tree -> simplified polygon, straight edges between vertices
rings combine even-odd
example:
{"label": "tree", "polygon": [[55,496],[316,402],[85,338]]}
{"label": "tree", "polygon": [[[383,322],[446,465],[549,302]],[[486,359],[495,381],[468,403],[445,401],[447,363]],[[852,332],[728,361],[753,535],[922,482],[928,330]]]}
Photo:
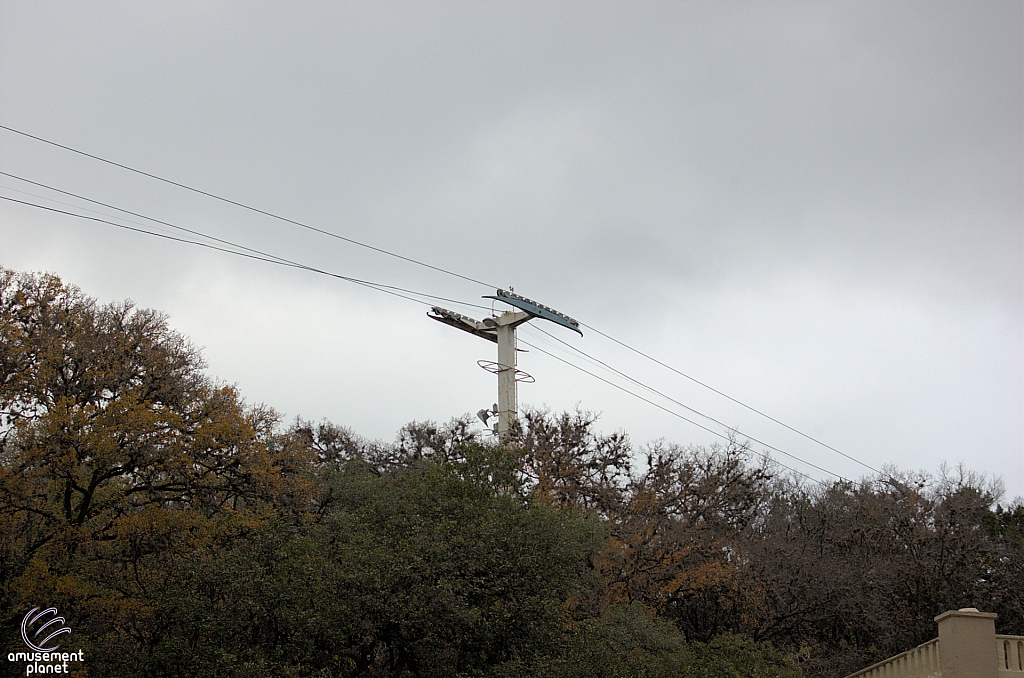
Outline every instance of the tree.
{"label": "tree", "polygon": [[602,435],[595,430],[596,415],[582,411],[554,415],[548,411],[527,409],[523,414],[514,445],[520,459],[519,468],[525,490],[557,507],[587,511],[595,510],[605,516],[617,510],[623,499],[623,493],[629,481],[632,449],[625,433]]}
{"label": "tree", "polygon": [[610,606],[601,616],[578,623],[564,638],[561,651],[537,658],[531,663],[518,661],[499,666],[490,674],[496,678],[738,678],[801,678],[803,674],[794,661],[766,643],[756,643],[744,636],[720,635],[709,643],[687,643],[677,627],[663,618],[652,616],[639,604]]}
{"label": "tree", "polygon": [[19,275],[0,268],[0,519],[4,537],[0,553],[0,613],[6,630],[21,608],[61,597],[84,623],[96,614],[121,627],[153,612],[139,596],[166,581],[171,566],[200,544],[254,524],[266,516],[269,507],[299,509],[311,501],[311,484],[304,477],[303,459],[274,439],[276,416],[269,408],[246,408],[234,388],[213,383],[203,375],[200,355],[182,336],[170,330],[162,313],[134,308],[130,302],[102,305],[51,275]]}
{"label": "tree", "polygon": [[639,602],[675,621],[688,639],[706,642],[721,633],[736,630],[750,594],[741,584],[741,571],[746,565],[739,538],[757,517],[771,476],[767,467],[751,463],[752,455],[747,445],[731,439],[727,445],[713,445],[707,448],[672,445],[659,440],[646,450],[646,471],[633,477],[625,493],[626,501],[612,519],[613,546],[605,552],[604,569],[613,601]]}
{"label": "tree", "polygon": [[1020,547],[999,538],[998,519],[993,511],[1000,487],[962,470],[933,480],[925,476],[900,475],[894,471],[856,483],[839,482],[810,487],[791,482],[777,483],[765,512],[745,538],[743,548],[750,565],[745,570],[744,587],[762,592],[744,632],[794,651],[804,649],[809,675],[841,676],[936,637],[933,617],[947,610],[970,606],[999,613],[1001,629],[1020,629],[1019,596],[1011,582],[1020,582]]}

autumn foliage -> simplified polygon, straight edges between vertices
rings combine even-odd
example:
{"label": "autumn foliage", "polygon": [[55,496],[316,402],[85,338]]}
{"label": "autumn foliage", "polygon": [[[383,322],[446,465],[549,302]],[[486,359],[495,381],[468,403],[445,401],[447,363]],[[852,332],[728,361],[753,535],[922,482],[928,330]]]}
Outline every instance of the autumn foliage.
{"label": "autumn foliage", "polygon": [[78,672],[93,676],[840,676],[934,636],[933,615],[967,605],[1000,613],[1001,631],[1024,634],[1024,507],[998,507],[998,487],[963,470],[933,478],[896,472],[857,483],[807,484],[781,474],[739,439],[706,449],[656,442],[637,450],[624,433],[600,434],[591,414],[525,411],[513,445],[497,446],[460,417],[444,425],[412,422],[390,443],[365,440],[343,426],[297,419],[287,425],[268,407],[247,405],[235,389],[207,377],[198,351],[157,312],[97,302],[54,276],[0,271],[0,638],[14,648],[21,616],[36,604],[56,605],[73,625],[73,642],[91,658]]}

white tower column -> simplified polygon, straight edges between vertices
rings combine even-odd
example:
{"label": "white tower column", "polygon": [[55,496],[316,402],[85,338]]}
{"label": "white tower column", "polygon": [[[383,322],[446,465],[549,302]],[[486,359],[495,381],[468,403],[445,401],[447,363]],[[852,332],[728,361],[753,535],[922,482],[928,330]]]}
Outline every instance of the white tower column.
{"label": "white tower column", "polygon": [[494,319],[496,323],[499,368],[498,373],[498,440],[503,443],[508,441],[513,422],[517,417],[517,387],[516,374],[517,368],[516,327],[532,317],[527,313],[509,311]]}
{"label": "white tower column", "polygon": [[[517,376],[531,383],[534,378],[517,370],[516,326],[535,318],[541,318],[562,326],[582,335],[577,321],[548,307],[513,293],[510,288],[508,292],[498,289],[494,295],[485,295],[484,298],[505,303],[520,310],[504,312],[500,316],[485,318],[481,321],[438,307],[432,307],[427,317],[499,344],[497,365],[490,361],[477,361],[480,366],[498,375],[498,401],[496,405],[498,420],[497,432],[500,443],[506,443],[510,440],[512,427],[517,418]],[[485,409],[479,411],[478,415],[486,426],[493,414]]]}

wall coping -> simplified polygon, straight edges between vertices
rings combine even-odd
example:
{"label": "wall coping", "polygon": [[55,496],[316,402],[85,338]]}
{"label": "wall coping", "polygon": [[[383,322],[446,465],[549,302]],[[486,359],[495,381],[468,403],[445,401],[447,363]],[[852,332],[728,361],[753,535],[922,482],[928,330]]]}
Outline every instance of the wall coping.
{"label": "wall coping", "polygon": [[933,621],[937,622],[953,616],[960,617],[964,617],[990,619],[994,619],[998,618],[998,614],[994,613],[987,613],[981,612],[976,608],[960,608],[962,609],[947,611],[935,617]]}

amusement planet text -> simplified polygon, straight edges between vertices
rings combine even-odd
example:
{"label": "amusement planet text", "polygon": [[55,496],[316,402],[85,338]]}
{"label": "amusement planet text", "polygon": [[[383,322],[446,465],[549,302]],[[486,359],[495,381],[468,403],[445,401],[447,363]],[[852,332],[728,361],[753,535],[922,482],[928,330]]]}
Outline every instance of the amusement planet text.
{"label": "amusement planet text", "polygon": [[84,662],[84,650],[73,652],[10,652],[7,657],[10,662],[17,662],[26,661],[26,676],[44,674],[67,674],[70,670],[67,662]]}

